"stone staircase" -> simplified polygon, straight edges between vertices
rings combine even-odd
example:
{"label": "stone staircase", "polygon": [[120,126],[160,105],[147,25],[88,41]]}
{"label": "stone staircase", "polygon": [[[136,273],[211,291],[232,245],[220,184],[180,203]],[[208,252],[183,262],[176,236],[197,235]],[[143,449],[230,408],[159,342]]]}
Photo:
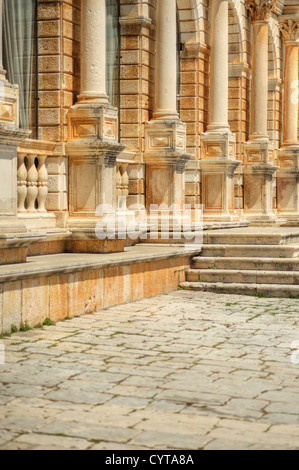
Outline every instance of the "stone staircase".
{"label": "stone staircase", "polygon": [[265,227],[266,228],[249,227],[245,229],[237,229],[213,231],[204,235],[204,242],[201,255],[193,258],[191,268],[186,273],[186,281],[181,284],[182,289],[233,294],[242,294],[275,297],[299,297],[299,228]]}

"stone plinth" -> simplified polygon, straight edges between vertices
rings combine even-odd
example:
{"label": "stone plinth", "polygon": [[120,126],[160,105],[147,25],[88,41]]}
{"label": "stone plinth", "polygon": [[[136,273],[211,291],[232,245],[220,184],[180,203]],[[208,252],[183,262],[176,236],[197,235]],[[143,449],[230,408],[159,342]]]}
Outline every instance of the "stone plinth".
{"label": "stone plinth", "polygon": [[146,124],[145,135],[145,147],[144,162],[146,165],[146,185],[147,189],[146,204],[148,211],[151,205],[160,205],[164,204],[168,207],[176,205],[182,209],[184,202],[184,178],[185,166],[190,157],[186,151],[186,125],[177,119],[167,121],[161,120],[154,120]]}
{"label": "stone plinth", "polygon": [[77,104],[71,108],[68,118],[68,131],[69,141],[72,142],[81,141],[85,139],[97,139],[107,144],[113,144],[117,141],[118,127],[118,110],[107,103],[88,102],[86,103],[81,103]]}
{"label": "stone plinth", "polygon": [[298,225],[299,221],[299,146],[284,147],[278,151],[278,162],[279,168],[277,172],[277,199],[278,201],[277,214],[285,220],[287,225]]}
{"label": "stone plinth", "polygon": [[274,166],[274,151],[273,146],[268,139],[265,139],[244,143],[244,165],[243,169],[244,175],[244,215],[246,219],[252,222],[263,223],[269,223],[274,222],[275,216],[273,209],[273,190],[272,186],[273,180],[273,176],[278,167]]}
{"label": "stone plinth", "polygon": [[124,252],[125,240],[118,240],[120,239],[111,240],[107,239],[103,240],[96,240],[94,235],[94,231],[76,230],[70,240],[66,240],[66,253],[96,253],[100,254]]}
{"label": "stone plinth", "polygon": [[[183,210],[185,198],[185,167],[187,162],[190,158],[186,151],[186,125],[178,119],[170,120],[162,120],[157,119],[146,124],[145,133],[145,145],[144,162],[146,165],[146,207],[148,212],[155,206],[160,208],[164,206],[168,218],[169,214],[169,208],[172,213],[171,207],[175,207],[179,210]],[[158,213],[157,223],[159,227],[163,226],[163,210]],[[173,229],[172,217],[170,214],[170,233]]]}
{"label": "stone plinth", "polygon": [[25,263],[27,259],[27,252],[29,245],[40,242],[46,239],[46,235],[42,233],[24,233],[20,232],[16,233],[8,233],[7,226],[5,228],[1,223],[0,232],[0,265],[15,264],[21,263]]}
{"label": "stone plinth", "polygon": [[225,222],[229,222],[236,219],[234,208],[234,187],[233,180],[235,169],[239,166],[241,162],[236,160],[236,139],[235,135],[229,132],[226,133],[208,132],[201,135],[202,151],[202,159],[200,162],[202,186],[202,200],[203,204],[204,220],[213,220]]}
{"label": "stone plinth", "polygon": [[[90,102],[92,103],[79,103],[70,110],[68,121],[69,138],[70,142],[66,145],[69,158],[69,212],[68,227],[72,229],[73,234],[71,240],[67,242],[67,250],[73,252],[104,252],[109,251],[107,247],[111,248],[110,252],[123,251],[124,245],[117,240],[104,244],[98,240],[95,231],[99,219],[96,215],[97,209],[105,205],[109,211],[117,211],[116,174],[116,164],[117,158],[124,148],[117,140],[118,123],[117,123],[118,111],[107,102],[103,103]],[[86,230],[90,234],[86,238]]]}

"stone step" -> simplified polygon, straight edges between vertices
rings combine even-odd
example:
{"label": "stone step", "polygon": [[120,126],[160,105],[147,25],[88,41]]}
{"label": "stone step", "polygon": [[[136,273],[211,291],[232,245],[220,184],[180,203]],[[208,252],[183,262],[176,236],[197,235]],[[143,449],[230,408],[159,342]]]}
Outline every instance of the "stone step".
{"label": "stone step", "polygon": [[180,285],[181,289],[196,291],[219,293],[225,294],[248,295],[271,297],[292,298],[299,298],[299,285],[291,285],[269,284],[254,284],[232,283],[211,283],[189,282],[185,282]]}
{"label": "stone step", "polygon": [[211,245],[211,244],[216,245],[222,244],[227,245],[283,245],[299,243],[299,229],[297,228],[291,229],[270,227],[266,228],[254,227],[251,227],[243,229],[217,230],[205,231],[203,237],[203,243]]}
{"label": "stone step", "polygon": [[203,244],[201,255],[204,257],[233,257],[276,258],[294,258],[299,257],[299,244],[277,245],[243,245],[221,244]]}
{"label": "stone step", "polygon": [[227,270],[217,269],[216,270],[210,269],[189,269],[186,273],[186,280],[190,282],[210,282],[214,283],[218,282],[225,283],[271,284],[280,284],[299,285],[299,272],[281,271],[272,271],[250,270],[233,270],[225,269]]}
{"label": "stone step", "polygon": [[195,257],[192,261],[192,269],[212,269],[249,270],[278,271],[299,271],[299,258],[253,258],[232,257],[228,258],[214,257]]}

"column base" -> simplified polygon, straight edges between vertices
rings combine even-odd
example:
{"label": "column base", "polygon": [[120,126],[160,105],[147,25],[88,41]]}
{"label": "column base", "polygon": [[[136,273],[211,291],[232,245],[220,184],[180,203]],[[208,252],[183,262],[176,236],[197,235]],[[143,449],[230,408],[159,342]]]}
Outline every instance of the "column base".
{"label": "column base", "polygon": [[[117,124],[118,110],[107,103],[92,102],[88,103],[84,102],[76,105],[69,111],[68,122],[69,142],[66,147],[69,158],[69,212],[70,216],[68,226],[75,229],[80,227],[93,232],[97,221],[95,221],[98,211],[113,213],[117,210],[116,187],[116,160],[125,147],[118,143],[118,128]],[[86,250],[81,246],[85,245],[87,250],[101,249],[101,245],[94,235],[95,244],[98,248],[92,247],[92,243],[87,243],[83,232],[77,231],[76,243],[68,243],[81,250]],[[81,232],[84,243],[80,245],[80,237]]]}
{"label": "column base", "polygon": [[[145,145],[144,162],[146,165],[146,204],[147,212],[159,209],[160,213],[157,217],[157,229],[148,234],[147,243],[167,243],[169,244],[185,243],[185,238],[180,228],[175,230],[172,221],[172,214],[178,211],[183,211],[185,202],[185,175],[186,165],[191,157],[186,150],[186,125],[178,119],[173,119],[165,117],[165,119],[153,120],[146,124],[145,133]],[[165,230],[169,222],[169,229]],[[184,217],[183,212],[180,213]]]}
{"label": "column base", "polygon": [[123,252],[126,243],[127,235],[126,230],[118,227],[117,220],[114,214],[107,213],[107,217],[91,217],[91,216],[83,218],[70,217],[68,220],[68,228],[72,235],[66,240],[66,252],[77,253],[110,253]]}
{"label": "column base", "polygon": [[68,117],[68,138],[70,142],[78,141],[88,139],[95,139],[107,143],[115,144],[118,139],[118,110],[112,106],[107,102],[90,101],[76,104],[70,109]]}
{"label": "column base", "polygon": [[273,209],[273,176],[278,167],[274,166],[274,151],[273,146],[268,139],[255,140],[257,141],[248,142],[244,144],[244,165],[243,169],[244,177],[244,217],[253,224],[275,224],[276,216]]}
{"label": "column base", "polygon": [[186,149],[186,124],[178,119],[163,119],[153,120],[145,124],[145,144],[144,163],[148,165],[163,166],[175,165],[178,169],[180,167],[184,172],[186,163],[190,159],[191,155],[187,154]]}
{"label": "column base", "polygon": [[233,222],[239,219],[234,209],[234,188],[233,179],[236,168],[242,163],[236,160],[236,136],[230,132],[218,132],[214,131],[205,133],[201,135],[202,149],[202,159],[200,163],[202,187],[202,196],[204,221],[227,222]]}
{"label": "column base", "polygon": [[103,240],[84,240],[82,234],[77,234],[80,238],[77,240],[68,240],[66,243],[66,253],[74,253],[97,254],[102,254],[117,253],[124,252],[125,244],[125,240],[107,240],[109,239]]}
{"label": "column base", "polygon": [[169,209],[173,204],[183,208],[185,194],[184,189],[184,182],[185,166],[191,155],[187,154],[186,149],[186,125],[178,119],[153,120],[145,125],[145,145],[144,162],[147,168],[146,175],[146,205],[148,210],[151,205],[166,205]]}

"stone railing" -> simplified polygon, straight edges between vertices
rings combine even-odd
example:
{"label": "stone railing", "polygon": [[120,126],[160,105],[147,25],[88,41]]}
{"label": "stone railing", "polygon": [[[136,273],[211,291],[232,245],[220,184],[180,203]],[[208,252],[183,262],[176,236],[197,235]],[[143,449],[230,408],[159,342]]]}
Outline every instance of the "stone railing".
{"label": "stone railing", "polygon": [[27,139],[22,142],[18,149],[18,170],[17,174],[18,184],[18,213],[26,213],[30,214],[35,213],[47,213],[45,205],[48,193],[48,173],[46,165],[46,161],[48,156],[52,155],[55,147],[54,143]]}

